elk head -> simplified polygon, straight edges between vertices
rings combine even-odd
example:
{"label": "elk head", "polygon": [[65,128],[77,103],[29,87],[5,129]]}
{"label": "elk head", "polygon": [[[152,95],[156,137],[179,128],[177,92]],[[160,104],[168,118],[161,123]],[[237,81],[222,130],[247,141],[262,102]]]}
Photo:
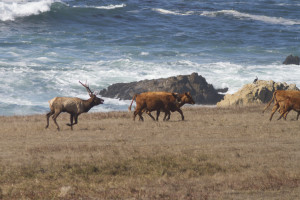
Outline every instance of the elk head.
{"label": "elk head", "polygon": [[84,85],[80,80],[79,83],[84,86],[89,94],[89,95],[91,98],[93,102],[93,106],[100,105],[98,104],[103,104],[104,100],[100,98],[97,97],[95,93],[90,90],[89,85],[88,87],[85,83]]}
{"label": "elk head", "polygon": [[183,104],[186,103],[191,104],[195,104],[195,103],[190,93],[191,92],[188,92],[184,93],[184,94],[181,99],[181,101]]}

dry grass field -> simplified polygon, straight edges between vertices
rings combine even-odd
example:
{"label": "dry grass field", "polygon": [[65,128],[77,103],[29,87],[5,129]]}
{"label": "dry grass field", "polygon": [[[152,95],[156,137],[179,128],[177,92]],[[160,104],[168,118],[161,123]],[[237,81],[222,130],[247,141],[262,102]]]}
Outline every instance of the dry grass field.
{"label": "dry grass field", "polygon": [[170,122],[162,122],[163,114],[159,122],[155,122],[144,114],[145,122],[132,121],[132,113],[126,112],[92,113],[79,115],[79,124],[74,126],[73,132],[66,124],[69,120],[69,115],[61,114],[57,121],[62,129],[58,132],[51,118],[49,128],[45,130],[46,120],[45,115],[0,117],[0,199],[242,199],[300,199],[300,121],[295,121],[296,115],[295,111],[290,113],[287,120],[276,120],[279,114],[275,114],[273,122],[268,120],[271,109],[262,115],[263,106],[232,108],[218,108],[196,107],[184,107],[185,121],[181,121],[179,113],[172,113]]}

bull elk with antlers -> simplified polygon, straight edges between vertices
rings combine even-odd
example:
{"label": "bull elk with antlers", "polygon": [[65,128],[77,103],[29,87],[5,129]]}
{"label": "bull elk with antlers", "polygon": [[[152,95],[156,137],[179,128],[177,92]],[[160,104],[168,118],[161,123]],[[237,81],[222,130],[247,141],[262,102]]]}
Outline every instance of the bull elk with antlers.
{"label": "bull elk with antlers", "polygon": [[[66,112],[70,114],[70,124],[66,124],[71,127],[71,130],[73,130],[73,125],[77,124],[78,120],[78,116],[82,113],[88,112],[91,108],[100,104],[103,104],[104,100],[100,98],[97,97],[90,89],[87,85],[82,83],[79,81],[86,89],[88,91],[90,98],[87,100],[83,100],[79,98],[73,97],[56,97],[50,100],[49,102],[50,112],[46,114],[47,120],[47,124],[45,128],[48,128],[49,124],[49,119],[51,115],[52,115],[53,120],[57,127],[57,130],[61,130],[60,129],[56,121],[56,119],[59,115],[62,112]],[[75,119],[75,123],[73,123],[73,119]]]}

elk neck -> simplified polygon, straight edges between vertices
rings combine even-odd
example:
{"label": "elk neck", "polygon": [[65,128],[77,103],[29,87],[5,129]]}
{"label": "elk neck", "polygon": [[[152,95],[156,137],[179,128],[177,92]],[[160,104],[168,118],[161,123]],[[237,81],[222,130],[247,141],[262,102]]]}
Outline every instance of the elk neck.
{"label": "elk neck", "polygon": [[181,100],[178,106],[181,107],[185,104],[184,99],[184,94],[179,94],[179,96]]}
{"label": "elk neck", "polygon": [[94,94],[92,97],[91,97],[87,100],[83,100],[84,110],[84,112],[88,112],[94,105],[95,107],[94,100],[96,97]]}

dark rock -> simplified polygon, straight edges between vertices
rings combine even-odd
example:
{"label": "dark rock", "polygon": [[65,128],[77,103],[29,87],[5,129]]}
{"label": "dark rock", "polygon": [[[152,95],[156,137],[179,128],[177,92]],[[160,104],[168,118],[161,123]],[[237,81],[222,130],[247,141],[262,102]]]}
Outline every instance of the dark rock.
{"label": "dark rock", "polygon": [[287,65],[292,64],[299,65],[299,57],[297,56],[290,55],[285,59],[286,60],[282,63]]}
{"label": "dark rock", "polygon": [[[149,80],[145,80],[136,82],[126,83],[117,83],[110,86],[106,89],[100,91],[100,95],[105,97],[116,98],[124,100],[131,100],[134,95],[144,92],[153,91],[161,91],[174,92],[181,93],[190,92],[195,102],[199,104],[215,104],[223,99],[224,95],[218,93],[218,90],[214,89],[213,85],[207,83],[204,77],[195,73],[190,74],[192,75],[181,75],[174,77],[164,78]],[[229,88],[221,89],[222,92],[226,92]]]}

